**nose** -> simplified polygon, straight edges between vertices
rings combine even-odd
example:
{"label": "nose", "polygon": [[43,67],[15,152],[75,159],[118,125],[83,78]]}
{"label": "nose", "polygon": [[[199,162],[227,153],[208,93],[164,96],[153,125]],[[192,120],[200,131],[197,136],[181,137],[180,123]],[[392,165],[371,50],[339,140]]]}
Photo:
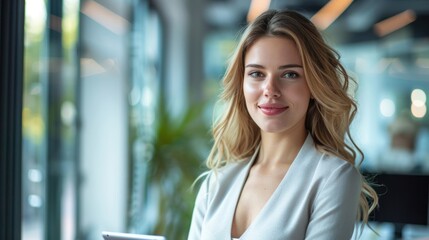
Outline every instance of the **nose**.
{"label": "nose", "polygon": [[266,78],[266,82],[264,86],[264,96],[268,98],[277,98],[281,96],[281,92],[278,86],[276,85],[279,83],[277,83],[275,78],[271,76]]}

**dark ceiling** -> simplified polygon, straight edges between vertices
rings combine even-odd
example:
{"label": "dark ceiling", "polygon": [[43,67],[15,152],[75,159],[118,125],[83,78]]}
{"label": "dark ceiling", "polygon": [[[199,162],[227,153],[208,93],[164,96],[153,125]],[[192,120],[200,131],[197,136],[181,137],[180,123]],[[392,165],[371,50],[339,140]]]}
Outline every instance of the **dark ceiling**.
{"label": "dark ceiling", "polygon": [[[344,43],[351,43],[375,40],[381,38],[374,33],[374,24],[385,19],[407,10],[412,10],[416,16],[416,20],[405,28],[410,31],[413,38],[429,38],[429,0],[354,0],[349,7],[326,31],[332,34],[341,33],[338,41]],[[246,17],[250,1],[236,0],[210,0],[207,5],[206,12],[206,20],[211,29],[217,29],[222,28],[237,29],[243,26],[246,22]],[[292,9],[300,12],[308,17],[312,16],[328,2],[327,0],[272,0],[270,6],[271,9]]]}

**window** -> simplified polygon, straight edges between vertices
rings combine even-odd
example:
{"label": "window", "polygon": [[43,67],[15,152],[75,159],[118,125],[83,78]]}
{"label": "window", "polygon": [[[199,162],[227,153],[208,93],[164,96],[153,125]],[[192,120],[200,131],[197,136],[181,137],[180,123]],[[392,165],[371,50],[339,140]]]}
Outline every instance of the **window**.
{"label": "window", "polygon": [[26,1],[25,18],[24,80],[22,134],[22,156],[23,160],[22,173],[23,192],[22,197],[23,216],[22,221],[22,239],[73,239],[76,231],[76,204],[77,158],[77,104],[78,62],[77,53],[79,0],[50,1],[38,0]]}

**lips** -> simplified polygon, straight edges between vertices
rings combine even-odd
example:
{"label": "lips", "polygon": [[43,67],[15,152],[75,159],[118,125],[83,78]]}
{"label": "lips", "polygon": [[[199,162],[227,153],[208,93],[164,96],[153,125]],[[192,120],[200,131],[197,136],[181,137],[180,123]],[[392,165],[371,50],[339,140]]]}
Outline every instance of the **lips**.
{"label": "lips", "polygon": [[279,104],[260,104],[262,105],[258,105],[259,109],[266,115],[271,116],[279,114],[287,110],[288,108],[288,106],[286,106]]}

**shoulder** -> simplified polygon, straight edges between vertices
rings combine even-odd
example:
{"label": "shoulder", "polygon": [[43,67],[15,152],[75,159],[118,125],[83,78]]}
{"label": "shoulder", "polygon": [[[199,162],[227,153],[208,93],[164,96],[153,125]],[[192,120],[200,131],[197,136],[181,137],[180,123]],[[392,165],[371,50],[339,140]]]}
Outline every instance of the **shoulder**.
{"label": "shoulder", "polygon": [[333,154],[321,151],[316,145],[313,140],[311,136],[309,136],[308,142],[306,150],[310,153],[306,153],[311,159],[312,164],[315,164],[316,169],[320,174],[328,176],[336,172],[346,172],[352,175],[357,176],[361,176],[358,170],[354,165],[342,158]]}
{"label": "shoulder", "polygon": [[335,193],[339,195],[343,194],[351,196],[358,196],[360,192],[362,183],[362,177],[358,169],[352,164],[343,159],[336,156],[324,153],[321,153],[321,157],[317,166],[315,174],[315,179],[320,183],[319,188],[317,192],[319,193],[326,191]]}
{"label": "shoulder", "polygon": [[303,148],[305,150],[305,154],[302,154],[302,160],[301,166],[306,169],[309,173],[313,173],[314,178],[318,178],[326,179],[332,177],[336,175],[344,175],[353,178],[360,179],[360,174],[358,170],[354,165],[343,159],[335,155],[320,151],[316,146],[311,136],[309,136]]}
{"label": "shoulder", "polygon": [[333,155],[325,153],[322,153],[322,155],[320,159],[318,168],[328,176],[332,177],[333,176],[337,176],[342,175],[346,176],[350,178],[360,179],[362,177],[361,176],[358,170],[354,165],[343,159]]}
{"label": "shoulder", "polygon": [[349,169],[350,171],[355,170],[357,170],[355,166],[346,160],[332,154],[326,153],[321,152],[317,150],[319,153],[320,159],[319,163],[320,167],[321,167],[333,170],[336,169],[340,168],[341,169]]}
{"label": "shoulder", "polygon": [[349,187],[353,187],[359,189],[361,184],[362,177],[357,167],[344,159],[332,154],[320,151],[313,142],[311,138],[310,138],[305,148],[306,152],[303,156],[301,167],[301,169],[305,170],[310,175],[312,179],[311,183],[314,187],[323,188],[328,182],[331,185],[340,185],[339,181],[346,183]]}

